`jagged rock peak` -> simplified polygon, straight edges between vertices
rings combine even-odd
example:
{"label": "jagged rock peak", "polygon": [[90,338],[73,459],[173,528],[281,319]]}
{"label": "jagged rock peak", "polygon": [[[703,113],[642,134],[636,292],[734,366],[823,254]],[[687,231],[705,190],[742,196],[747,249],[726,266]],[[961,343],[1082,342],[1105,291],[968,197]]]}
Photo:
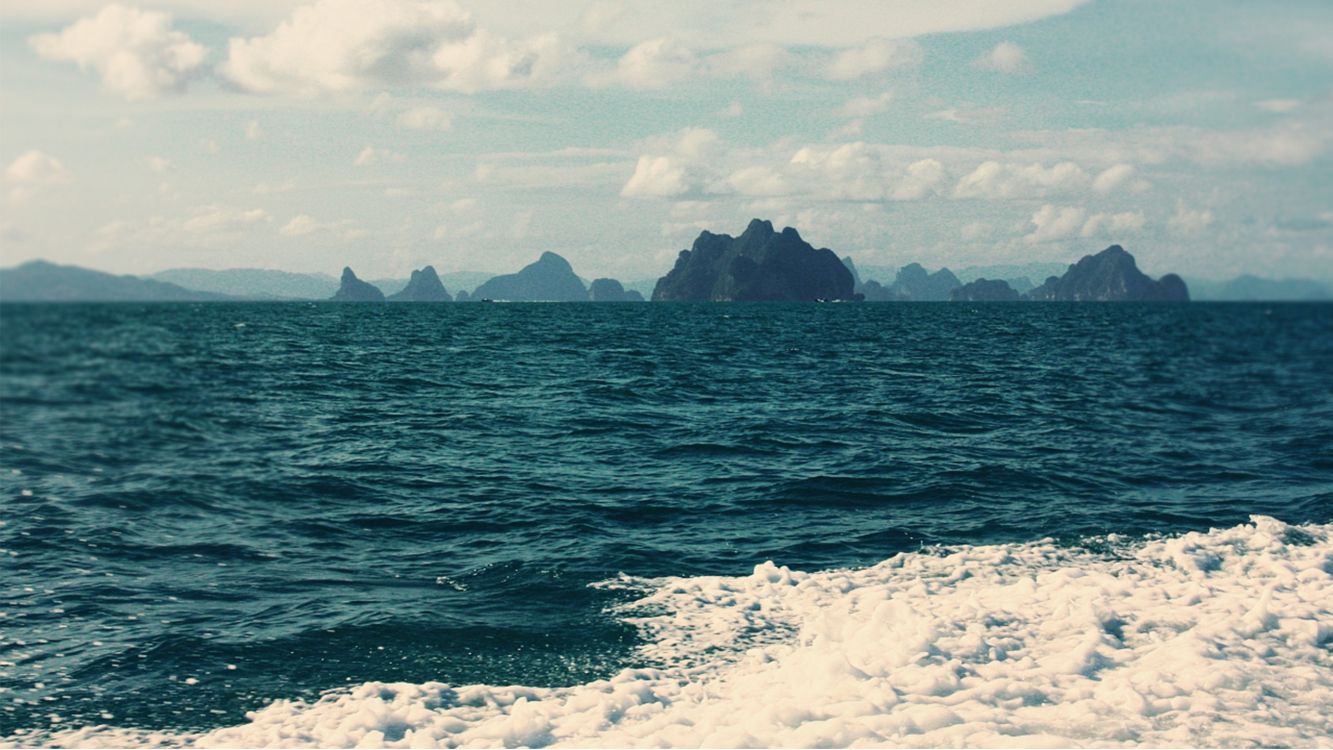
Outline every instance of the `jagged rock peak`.
{"label": "jagged rock peak", "polygon": [[433,266],[427,265],[421,269],[412,271],[409,282],[405,288],[399,292],[388,297],[388,301],[399,302],[448,302],[452,299],[440,280]]}
{"label": "jagged rock peak", "polygon": [[623,302],[634,301],[639,302],[643,301],[642,295],[633,290],[625,290],[622,284],[618,280],[610,278],[597,278],[590,284],[588,292],[590,301],[595,302]]}
{"label": "jagged rock peak", "polygon": [[536,263],[542,266],[548,266],[552,268],[573,273],[572,265],[563,257],[553,252],[545,251],[539,257]]}
{"label": "jagged rock peak", "polygon": [[1138,269],[1134,257],[1118,245],[1113,245],[1096,254],[1084,256],[1061,277],[1049,277],[1044,284],[1028,294],[1031,299],[1049,301],[1188,301],[1189,295],[1185,283],[1176,274],[1167,274],[1159,280],[1153,280]]}
{"label": "jagged rock peak", "polygon": [[340,302],[381,302],[385,300],[383,293],[375,286],[359,279],[350,267],[345,267],[342,273],[339,288],[331,299]]}
{"label": "jagged rock peak", "polygon": [[753,219],[739,237],[703,231],[690,249],[682,251],[670,272],[658,281],[653,294],[653,300],[768,301],[830,299],[853,299],[853,275],[831,250],[815,248],[803,240],[795,229],[788,227],[778,234],[769,220]]}
{"label": "jagged rock peak", "polygon": [[472,292],[471,297],[475,299],[485,299],[515,301],[588,301],[588,291],[566,259],[552,252],[543,252],[536,261],[526,266],[516,273],[493,277]]}
{"label": "jagged rock peak", "polygon": [[761,237],[771,235],[775,233],[773,225],[771,221],[756,218],[751,220],[747,227],[741,236],[744,237],[748,236]]}

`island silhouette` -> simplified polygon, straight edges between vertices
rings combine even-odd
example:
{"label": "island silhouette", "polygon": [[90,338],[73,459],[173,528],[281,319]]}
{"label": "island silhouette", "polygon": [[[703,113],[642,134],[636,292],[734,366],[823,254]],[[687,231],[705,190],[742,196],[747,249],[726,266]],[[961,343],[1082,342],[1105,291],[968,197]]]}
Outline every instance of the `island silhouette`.
{"label": "island silhouette", "polygon": [[[1195,298],[1211,300],[1322,300],[1332,296],[1324,285],[1309,279],[1271,280],[1246,275],[1227,281],[1188,282],[1173,272],[1154,280],[1139,269],[1133,255],[1117,244],[1087,255],[1036,285],[1029,277],[1060,268],[1050,263],[969,268],[957,274],[947,268],[930,271],[917,262],[899,267],[892,281],[881,280],[894,271],[878,266],[857,267],[852,258],[807,243],[795,228],[776,229],[770,220],[754,219],[738,236],[702,231],[689,248],[680,251],[671,269],[657,279],[628,282],[604,276],[586,282],[565,258],[549,250],[515,273],[495,275],[460,270],[441,276],[431,264],[413,271],[407,280],[363,281],[347,266],[339,277],[255,269],[171,269],[146,278],[36,260],[0,271],[0,300],[11,302],[175,302],[318,300],[366,303],[432,303],[480,301],[607,302],[677,301],[707,302],[750,301],[978,302],[1182,302]],[[445,285],[445,278],[457,287],[452,295]],[[862,279],[870,271],[881,279]],[[1191,295],[1196,284],[1204,293]]]}

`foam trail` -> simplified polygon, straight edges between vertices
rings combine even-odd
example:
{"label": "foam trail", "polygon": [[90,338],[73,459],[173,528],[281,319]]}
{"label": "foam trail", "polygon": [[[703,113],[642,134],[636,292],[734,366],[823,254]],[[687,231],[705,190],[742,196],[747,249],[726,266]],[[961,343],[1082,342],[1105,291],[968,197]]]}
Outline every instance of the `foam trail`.
{"label": "foam trail", "polygon": [[327,746],[331,747],[700,746],[1333,746],[1333,525],[1292,526],[1257,515],[1248,526],[1131,542],[1111,538],[1094,550],[1062,547],[1048,541],[1014,545],[968,546],[900,555],[868,569],[802,573],[765,562],[749,576],[632,580],[602,584],[645,587],[646,595],[619,614],[636,622],[648,640],[642,659],[660,668],[624,671],[610,680],[558,689],[370,683],[308,703],[281,701],[251,714],[249,723],[193,736],[92,728],[39,739],[59,745]]}

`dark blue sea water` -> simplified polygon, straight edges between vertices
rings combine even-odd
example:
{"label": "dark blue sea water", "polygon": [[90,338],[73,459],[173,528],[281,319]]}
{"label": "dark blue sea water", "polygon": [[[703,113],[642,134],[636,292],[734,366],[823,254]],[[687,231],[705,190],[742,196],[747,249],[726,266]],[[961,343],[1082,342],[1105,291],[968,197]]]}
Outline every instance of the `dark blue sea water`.
{"label": "dark blue sea water", "polygon": [[0,312],[0,736],[93,724],[187,731],[234,724],[268,702],[371,681],[572,685],[635,665],[636,630],[605,611],[626,593],[588,586],[615,576],[745,574],[765,560],[806,570],[867,565],[927,545],[1020,542],[1050,537],[1073,546],[1094,535],[1169,533],[1236,525],[1257,512],[1293,523],[1333,521],[1333,305],[935,304],[347,305],[293,304],[7,305]]}

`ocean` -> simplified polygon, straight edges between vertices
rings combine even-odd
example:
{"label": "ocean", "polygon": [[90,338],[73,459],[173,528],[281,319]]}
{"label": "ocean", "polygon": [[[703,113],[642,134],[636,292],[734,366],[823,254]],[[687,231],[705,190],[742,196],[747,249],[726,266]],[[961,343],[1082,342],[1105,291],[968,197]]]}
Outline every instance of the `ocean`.
{"label": "ocean", "polygon": [[380,305],[216,304],[4,305],[0,320],[0,743],[17,745],[588,746],[1333,745],[1333,304],[496,304]]}

